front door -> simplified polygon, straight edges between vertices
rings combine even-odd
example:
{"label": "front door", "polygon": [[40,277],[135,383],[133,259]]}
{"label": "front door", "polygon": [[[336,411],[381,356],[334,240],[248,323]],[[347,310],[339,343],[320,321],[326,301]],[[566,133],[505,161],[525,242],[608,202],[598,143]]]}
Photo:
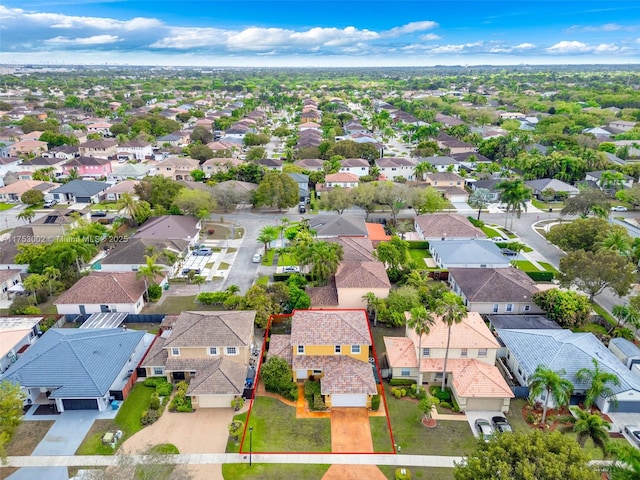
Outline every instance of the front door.
{"label": "front door", "polygon": [[185,380],[185,373],[183,372],[173,372],[172,374],[173,380],[174,382],[179,381]]}

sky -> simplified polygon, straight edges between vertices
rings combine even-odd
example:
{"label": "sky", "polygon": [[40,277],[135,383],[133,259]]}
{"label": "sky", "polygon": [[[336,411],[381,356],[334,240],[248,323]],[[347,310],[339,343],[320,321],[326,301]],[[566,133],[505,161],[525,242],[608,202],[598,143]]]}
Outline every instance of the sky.
{"label": "sky", "polygon": [[240,67],[325,67],[556,64],[640,64],[640,0],[529,1],[525,0],[473,1],[442,0],[407,1],[355,0],[261,1],[103,0],[0,0],[0,64],[107,64]]}

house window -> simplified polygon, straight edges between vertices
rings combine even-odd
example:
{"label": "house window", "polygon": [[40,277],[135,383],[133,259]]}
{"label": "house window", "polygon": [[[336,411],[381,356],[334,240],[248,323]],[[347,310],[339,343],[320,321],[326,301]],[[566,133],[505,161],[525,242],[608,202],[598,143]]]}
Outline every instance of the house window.
{"label": "house window", "polygon": [[401,371],[401,376],[410,376],[410,369],[404,368]]}
{"label": "house window", "polygon": [[163,375],[164,371],[163,372],[163,367],[153,367],[153,374],[156,375]]}
{"label": "house window", "polygon": [[180,349],[177,347],[173,347],[171,350],[172,356],[180,356]]}
{"label": "house window", "polygon": [[209,347],[208,350],[208,354],[212,356],[216,355],[218,354],[217,347]]}
{"label": "house window", "polygon": [[493,304],[493,310],[492,308],[493,313],[498,313],[499,309],[499,304]]}
{"label": "house window", "polygon": [[304,345],[298,345],[297,348],[297,353],[299,354],[303,354],[305,353],[305,349]]}
{"label": "house window", "polygon": [[428,356],[426,357],[430,356],[430,348],[423,348],[422,351],[422,356]]}
{"label": "house window", "polygon": [[478,350],[478,356],[481,357],[486,357],[488,352],[486,348],[482,348]]}
{"label": "house window", "polygon": [[513,304],[510,304],[510,303],[506,305],[506,312],[513,312]]}
{"label": "house window", "polygon": [[466,348],[462,348],[461,351],[461,357],[467,357],[468,351],[468,349]]}
{"label": "house window", "polygon": [[226,347],[226,354],[229,355],[237,355],[238,353],[237,347]]}
{"label": "house window", "polygon": [[523,310],[525,311],[523,312],[529,312],[530,310],[530,305],[525,305]]}
{"label": "house window", "polygon": [[361,352],[361,346],[359,345],[352,345],[351,348],[351,353],[354,354],[360,354]]}
{"label": "house window", "polygon": [[341,354],[341,347],[340,345],[336,345],[334,348],[334,353],[337,354]]}

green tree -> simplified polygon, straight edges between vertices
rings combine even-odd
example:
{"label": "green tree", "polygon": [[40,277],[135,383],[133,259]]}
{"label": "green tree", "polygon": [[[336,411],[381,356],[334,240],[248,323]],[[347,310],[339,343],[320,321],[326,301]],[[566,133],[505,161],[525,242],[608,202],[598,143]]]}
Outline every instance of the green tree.
{"label": "green tree", "polygon": [[593,188],[584,188],[576,195],[567,199],[565,205],[561,211],[561,215],[579,215],[586,218],[589,214],[604,211],[608,213],[610,209],[609,201],[606,195],[601,190]]}
{"label": "green tree", "polygon": [[617,200],[631,204],[633,209],[640,205],[640,185],[634,183],[634,187],[619,190],[616,192],[615,197]]}
{"label": "green tree", "polygon": [[631,445],[622,445],[614,443],[611,443],[609,449],[616,457],[616,458],[609,470],[611,480],[637,480],[640,476],[640,450]]}
{"label": "green tree", "polygon": [[506,211],[505,228],[507,228],[507,221],[510,211],[512,215],[511,226],[513,225],[513,214],[520,218],[522,211],[527,211],[527,203],[532,197],[531,189],[526,185],[522,179],[516,179],[512,180],[506,180],[501,182],[496,185],[497,189],[501,190],[501,201],[506,207]]}
{"label": "green tree", "polygon": [[593,406],[599,397],[613,397],[613,391],[608,384],[615,386],[620,386],[620,380],[616,374],[606,371],[601,370],[597,360],[593,357],[592,361],[594,366],[593,369],[583,368],[576,372],[576,379],[580,382],[590,384],[585,394],[584,406],[588,410]]}
{"label": "green tree", "polygon": [[197,160],[201,162],[215,157],[214,153],[212,149],[206,145],[200,144],[193,144],[189,146],[188,153],[190,158]]}
{"label": "green tree", "polygon": [[326,285],[331,276],[335,274],[343,257],[343,251],[342,247],[339,243],[322,241],[314,241],[312,244],[310,254],[308,259],[308,263],[311,267],[310,272],[311,277],[316,285]]}
{"label": "green tree", "polygon": [[134,191],[140,200],[148,202],[152,208],[162,207],[163,209],[168,211],[171,207],[175,198],[184,186],[170,178],[160,175],[156,175],[151,177],[147,177],[134,187]]}
{"label": "green tree", "polygon": [[32,180],[48,181],[52,181],[55,176],[55,167],[44,167],[46,168],[37,169],[32,175]]}
{"label": "green tree", "polygon": [[206,212],[205,217],[207,216],[216,208],[215,201],[209,191],[190,189],[185,188],[178,193],[174,199],[174,203],[184,214],[198,217],[201,216],[201,212]]}
{"label": "green tree", "polygon": [[492,195],[489,189],[483,188],[476,188],[473,192],[469,197],[468,204],[473,208],[477,208],[478,210],[477,220],[480,220],[481,212],[492,200]]}
{"label": "green tree", "polygon": [[[145,221],[148,217],[150,213],[150,208],[148,203],[144,201],[138,201],[132,194],[124,192],[120,197],[117,203],[117,209],[129,217],[130,222],[132,226],[136,226]],[[148,213],[145,217],[144,213],[148,210]],[[144,203],[148,207],[145,209]]]}
{"label": "green tree", "polygon": [[592,307],[587,297],[575,291],[553,288],[537,292],[533,295],[533,300],[535,304],[545,311],[545,315],[550,319],[556,322],[563,327],[579,327],[583,325],[590,319]]}
{"label": "green tree", "polygon": [[578,250],[570,252],[560,260],[560,284],[565,287],[573,286],[589,295],[590,301],[593,301],[594,296],[600,293],[606,288],[610,288],[619,296],[624,296],[629,292],[635,280],[634,266],[624,257],[610,250],[601,250],[593,252]]}
{"label": "green tree", "polygon": [[557,431],[548,433],[537,430],[527,433],[516,432],[504,435],[497,435],[488,442],[477,442],[475,451],[454,467],[454,480],[494,480],[498,479],[521,480],[541,479],[548,480],[554,479],[573,480],[595,480],[600,477],[588,464],[590,457],[574,439]]}
{"label": "green tree", "polygon": [[251,147],[247,153],[246,156],[246,160],[249,162],[253,162],[266,158],[266,152],[265,148],[261,147]]}
{"label": "green tree", "polygon": [[373,254],[378,260],[385,264],[386,268],[390,270],[401,270],[407,261],[409,249],[409,242],[403,240],[399,237],[394,235],[390,241],[380,242],[374,251]]}
{"label": "green tree", "polygon": [[140,266],[136,275],[137,279],[144,278],[145,280],[145,292],[147,300],[149,300],[149,285],[157,285],[156,278],[164,275],[164,266],[157,263],[158,255],[154,254],[153,256],[145,255],[145,265]]}
{"label": "green tree", "polygon": [[372,183],[360,183],[357,187],[353,189],[354,200],[354,204],[358,206],[364,210],[366,215],[364,219],[368,220],[369,214],[373,212],[377,203],[376,194],[376,182]]}
{"label": "green tree", "polygon": [[553,396],[555,404],[559,407],[567,405],[574,388],[573,384],[568,380],[564,378],[565,370],[554,371],[548,368],[543,365],[539,365],[529,379],[530,399],[533,400],[545,393],[544,399],[542,421],[543,425],[546,421],[546,417],[549,403],[551,396]]}
{"label": "green tree", "polygon": [[194,144],[198,142],[204,145],[213,141],[214,137],[213,132],[209,128],[202,126],[196,126],[193,130],[191,134],[191,140]]}
{"label": "green tree", "polygon": [[426,419],[430,419],[431,417],[433,406],[437,405],[433,396],[427,394],[427,395],[420,400],[418,404],[418,408],[423,414]]}
{"label": "green tree", "polygon": [[24,412],[23,404],[26,397],[19,384],[4,380],[0,382],[0,459],[4,462],[6,458],[6,445],[11,439],[17,426],[21,423]]}
{"label": "green tree", "polygon": [[376,202],[389,208],[391,212],[393,225],[397,225],[397,216],[401,209],[405,207],[407,204],[409,196],[409,189],[405,185],[399,184],[389,181],[385,182],[377,182],[376,195]]}
{"label": "green tree", "polygon": [[564,251],[584,250],[591,251],[598,249],[598,242],[605,238],[612,227],[606,219],[593,217],[587,218],[578,218],[571,222],[565,223],[552,227],[546,235],[547,240],[556,245]]}
{"label": "green tree", "polygon": [[32,273],[23,280],[23,285],[26,291],[32,293],[34,299],[34,303],[38,304],[37,295],[37,291],[44,286],[47,280],[43,275]]}
{"label": "green tree", "polygon": [[451,329],[454,324],[459,324],[466,318],[467,312],[461,298],[453,292],[446,292],[436,304],[435,314],[439,317],[441,321],[447,325],[447,342],[445,352],[442,383],[441,388],[444,391],[446,385],[447,373],[447,366],[450,342],[451,338]]}
{"label": "green tree", "polygon": [[31,223],[32,219],[34,218],[36,214],[34,209],[32,208],[25,208],[15,216],[19,220],[23,220],[26,222]]}
{"label": "green tree", "polygon": [[260,367],[260,377],[264,384],[267,391],[283,395],[288,394],[295,385],[293,381],[293,373],[287,361],[280,357],[276,356],[272,356]]}
{"label": "green tree", "polygon": [[233,420],[228,427],[229,435],[237,441],[240,435],[244,430],[244,424],[245,423],[240,420]]}
{"label": "green tree", "polygon": [[205,178],[206,174],[201,170],[197,169],[190,171],[190,176],[192,177],[195,182],[202,182]]}
{"label": "green tree", "polygon": [[407,197],[406,201],[412,208],[417,215],[430,214],[442,210],[446,207],[447,202],[439,191],[433,187],[427,186],[429,187],[410,187],[407,192]]}
{"label": "green tree", "polygon": [[324,192],[320,200],[319,205],[322,210],[334,210],[341,216],[344,210],[349,208],[354,204],[352,189],[335,187],[327,192]]}
{"label": "green tree", "polygon": [[264,247],[264,256],[266,256],[269,247],[271,243],[278,238],[278,227],[270,225],[266,225],[268,226],[263,227],[260,232],[257,238],[257,241],[263,243]]}
{"label": "green tree", "polygon": [[608,444],[610,424],[602,418],[599,413],[592,413],[587,410],[583,410],[579,408],[572,408],[575,417],[571,416],[570,419],[574,426],[569,429],[577,434],[577,442],[583,449],[587,440],[591,439],[596,447],[600,449],[606,457],[608,453]]}
{"label": "green tree", "polygon": [[631,254],[632,242],[633,240],[625,228],[615,225],[602,240],[596,243],[596,246],[600,249],[613,251],[627,258]]}
{"label": "green tree", "polygon": [[61,278],[61,273],[59,269],[53,266],[47,266],[43,271],[42,275],[44,276],[48,284],[49,294],[51,297],[53,294],[53,283]]}
{"label": "green tree", "polygon": [[407,320],[408,327],[415,331],[419,341],[418,350],[418,383],[417,387],[419,391],[423,384],[422,380],[423,378],[422,374],[421,361],[423,352],[422,347],[422,335],[428,335],[430,331],[430,327],[434,324],[434,320],[427,310],[424,306],[416,306],[410,310],[410,315]]}
{"label": "green tree", "polygon": [[254,196],[254,206],[258,208],[264,206],[268,206],[275,207],[279,210],[292,207],[298,204],[299,192],[298,184],[287,174],[280,172],[267,172],[258,186]]}
{"label": "green tree", "polygon": [[34,189],[30,189],[21,195],[20,200],[25,204],[31,206],[35,205],[44,201],[44,194],[39,190]]}

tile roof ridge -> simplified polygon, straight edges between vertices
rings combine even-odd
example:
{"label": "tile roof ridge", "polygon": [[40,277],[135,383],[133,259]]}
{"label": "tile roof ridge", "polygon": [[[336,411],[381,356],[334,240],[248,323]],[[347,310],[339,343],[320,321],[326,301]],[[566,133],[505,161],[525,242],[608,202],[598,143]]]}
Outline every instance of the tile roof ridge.
{"label": "tile roof ridge", "polygon": [[[138,299],[133,298],[128,289],[123,286],[120,282],[119,276],[114,276],[115,273],[126,273],[124,272],[109,272],[109,274],[112,279],[121,290],[125,293],[126,297],[130,299],[133,303],[134,302]],[[138,279],[136,274],[136,276],[136,282]]]}

